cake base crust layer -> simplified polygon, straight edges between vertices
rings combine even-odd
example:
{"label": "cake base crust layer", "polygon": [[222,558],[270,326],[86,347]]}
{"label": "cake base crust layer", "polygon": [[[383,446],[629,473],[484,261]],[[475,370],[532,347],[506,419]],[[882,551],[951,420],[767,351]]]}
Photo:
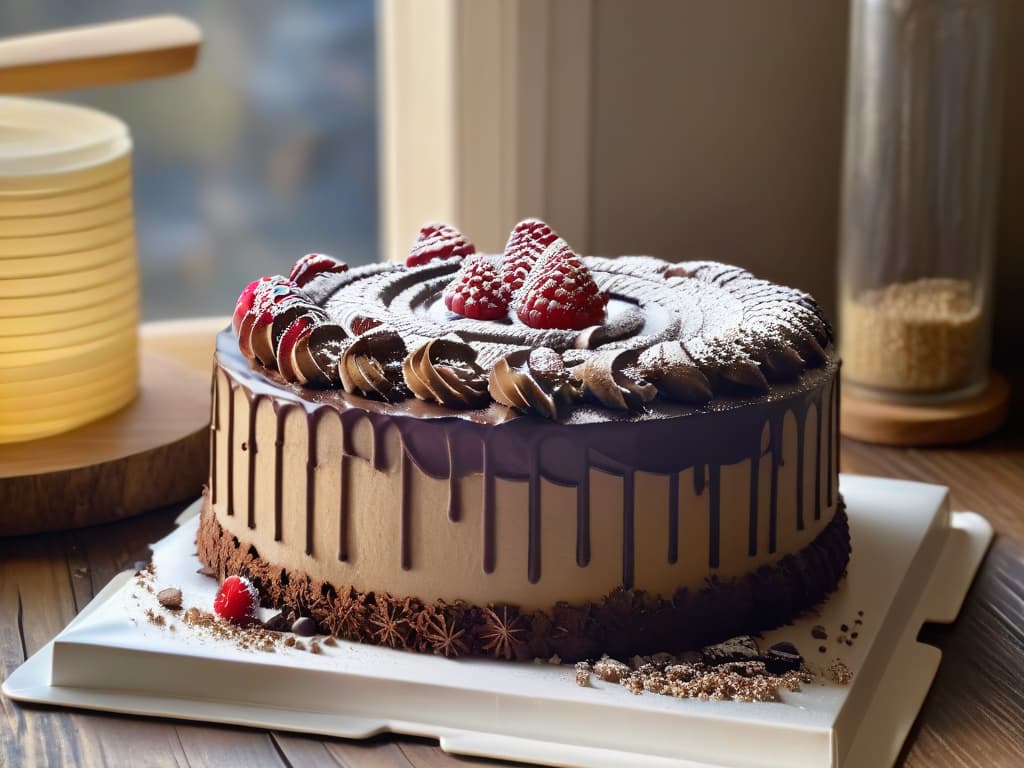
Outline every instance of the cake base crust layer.
{"label": "cake base crust layer", "polygon": [[740,634],[754,634],[788,623],[798,614],[818,604],[837,587],[845,572],[851,550],[848,521],[841,499],[833,519],[807,547],[731,582],[711,579],[699,590],[682,589],[668,597],[619,588],[598,601],[572,605],[560,602],[549,609],[523,612],[511,605],[479,606],[461,602],[424,602],[416,597],[357,591],[349,587],[315,580],[264,561],[254,546],[223,530],[206,498],[203,505],[197,541],[199,559],[222,579],[229,575],[245,575],[257,586],[264,606],[280,609],[289,618],[305,615],[316,620],[319,631],[349,640],[447,656],[486,656],[506,658],[548,658],[556,654],[565,662],[593,658],[605,653],[618,657],[693,649]]}

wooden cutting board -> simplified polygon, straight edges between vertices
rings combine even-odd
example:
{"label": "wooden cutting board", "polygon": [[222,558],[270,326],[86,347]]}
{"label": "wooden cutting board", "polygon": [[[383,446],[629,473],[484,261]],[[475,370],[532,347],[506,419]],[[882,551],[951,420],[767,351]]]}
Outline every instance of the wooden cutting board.
{"label": "wooden cutting board", "polygon": [[42,440],[0,445],[0,536],[73,528],[108,522],[197,497],[207,477],[209,457],[210,375],[215,333],[228,324],[226,317],[147,324],[140,328],[141,369],[140,394],[132,404],[117,413],[73,431]]}

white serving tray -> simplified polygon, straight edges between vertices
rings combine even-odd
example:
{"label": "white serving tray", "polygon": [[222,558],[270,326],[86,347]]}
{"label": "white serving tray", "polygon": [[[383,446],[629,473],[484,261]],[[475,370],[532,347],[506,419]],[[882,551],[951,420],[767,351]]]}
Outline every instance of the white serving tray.
{"label": "white serving tray", "polygon": [[[840,658],[855,674],[849,687],[823,681],[783,695],[782,703],[703,702],[646,694],[636,697],[621,687],[592,678],[591,688],[575,686],[572,665],[446,659],[342,642],[319,655],[282,647],[274,653],[238,649],[234,642],[203,637],[178,621],[174,632],[146,621],[142,611],[156,600],[136,585],[130,573],[119,574],[59,635],[6,679],[2,691],[13,700],[357,738],[388,731],[438,738],[443,749],[454,753],[563,765],[697,768],[713,766],[841,766],[845,768],[892,765],[930,686],[942,653],[915,640],[924,621],[953,622],[993,534],[989,523],[973,512],[950,513],[946,487],[843,475],[841,485],[850,517],[853,553],[846,581],[819,611],[785,628],[765,633],[764,644],[792,640],[815,667]],[[210,609],[216,582],[198,574],[194,551],[195,515],[183,515],[179,528],[153,547],[157,585],[181,587],[187,604]],[[864,614],[854,646],[839,645],[833,638],[840,624],[851,624],[861,609]],[[828,652],[821,655],[809,629],[817,623],[829,628]]]}

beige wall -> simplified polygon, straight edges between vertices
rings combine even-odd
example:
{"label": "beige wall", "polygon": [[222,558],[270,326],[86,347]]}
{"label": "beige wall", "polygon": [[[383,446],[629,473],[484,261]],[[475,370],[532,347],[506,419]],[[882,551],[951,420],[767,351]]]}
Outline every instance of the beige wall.
{"label": "beige wall", "polygon": [[[835,0],[641,0],[595,0],[590,245],[593,253],[647,252],[672,260],[710,258],[739,263],[766,277],[811,291],[831,310],[835,297],[836,237],[849,4]],[[1024,286],[1024,105],[1024,45],[1010,51],[998,245],[997,336],[1024,340],[1024,303],[1015,297]],[[1007,36],[1020,40],[1024,31],[1024,2],[1012,2]]]}

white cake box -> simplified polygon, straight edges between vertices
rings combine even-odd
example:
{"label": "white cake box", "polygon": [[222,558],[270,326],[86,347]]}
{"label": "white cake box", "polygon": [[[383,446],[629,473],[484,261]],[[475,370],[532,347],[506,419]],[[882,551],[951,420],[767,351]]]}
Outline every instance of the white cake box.
{"label": "white cake box", "polygon": [[[794,642],[815,669],[840,659],[854,673],[851,685],[831,683],[827,675],[772,704],[683,700],[646,693],[636,697],[620,686],[592,677],[590,687],[577,687],[572,665],[447,659],[343,642],[317,653],[279,646],[274,653],[239,649],[234,640],[210,638],[162,612],[175,627],[153,625],[143,612],[157,601],[127,573],[120,575],[54,640],[19,668],[3,685],[4,694],[15,700],[359,738],[387,731],[439,738],[442,748],[451,752],[560,765],[627,766],[882,766],[893,762],[934,677],[941,655],[938,649],[915,641],[923,621],[953,621],[990,540],[992,527],[975,513],[950,513],[945,487],[843,475],[842,488],[849,512],[853,549],[847,580],[818,612],[764,636],[763,645],[785,640]],[[155,584],[182,588],[185,605],[211,608],[216,582],[196,573],[194,513],[173,533],[154,546]],[[853,624],[863,611],[855,644],[836,643],[836,627]],[[829,640],[812,639],[811,628],[818,623],[830,629]]]}

